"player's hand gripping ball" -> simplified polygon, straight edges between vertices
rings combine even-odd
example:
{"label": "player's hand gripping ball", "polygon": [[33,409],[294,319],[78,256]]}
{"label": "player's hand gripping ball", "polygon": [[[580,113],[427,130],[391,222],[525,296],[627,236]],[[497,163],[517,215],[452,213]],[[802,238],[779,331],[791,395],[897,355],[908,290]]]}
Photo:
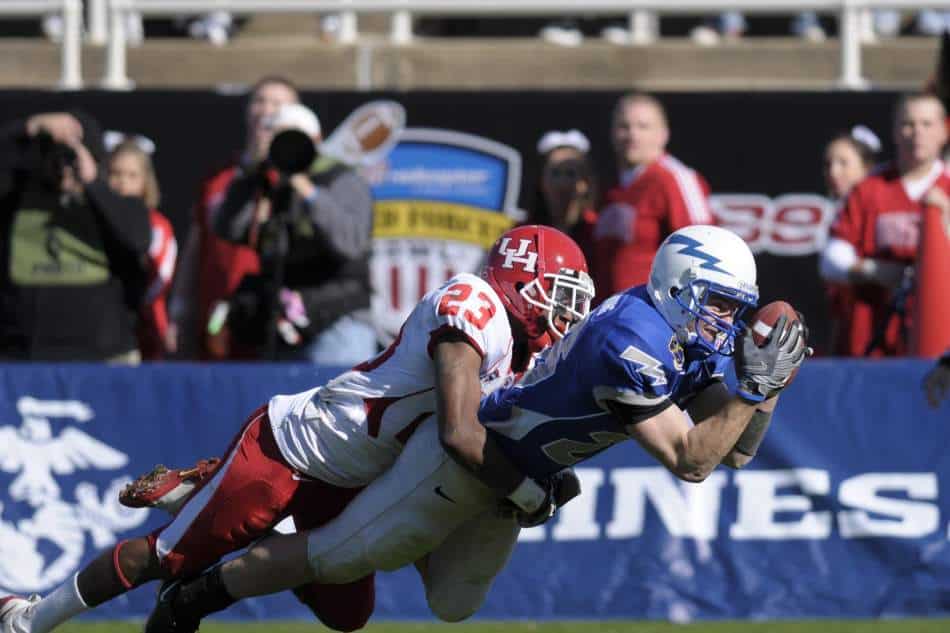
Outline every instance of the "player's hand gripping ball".
{"label": "player's hand gripping ball", "polygon": [[736,395],[750,403],[757,403],[775,396],[790,384],[803,361],[812,351],[807,345],[807,330],[800,314],[786,304],[778,302],[763,307],[752,316],[747,327],[737,336],[734,363],[737,381]]}

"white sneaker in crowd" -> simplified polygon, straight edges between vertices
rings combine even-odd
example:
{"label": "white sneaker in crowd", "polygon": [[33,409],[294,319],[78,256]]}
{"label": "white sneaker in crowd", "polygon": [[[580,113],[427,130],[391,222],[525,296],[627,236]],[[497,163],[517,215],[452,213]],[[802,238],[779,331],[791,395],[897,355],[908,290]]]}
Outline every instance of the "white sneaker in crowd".
{"label": "white sneaker in crowd", "polygon": [[545,42],[561,46],[572,47],[580,46],[583,42],[583,34],[576,24],[569,22],[558,22],[549,24],[540,30],[539,35]]}
{"label": "white sneaker in crowd", "polygon": [[602,39],[609,43],[619,46],[626,46],[634,43],[631,32],[625,27],[618,25],[610,25],[602,29],[600,34]]}

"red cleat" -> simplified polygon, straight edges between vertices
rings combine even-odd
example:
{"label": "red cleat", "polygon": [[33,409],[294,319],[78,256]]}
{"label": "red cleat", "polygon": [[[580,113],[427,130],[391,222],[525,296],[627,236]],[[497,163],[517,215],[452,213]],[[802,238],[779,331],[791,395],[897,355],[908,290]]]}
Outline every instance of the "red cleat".
{"label": "red cleat", "polygon": [[193,467],[188,469],[169,469],[162,465],[158,465],[151,471],[139,477],[127,485],[119,495],[119,501],[122,505],[133,508],[152,507],[166,510],[174,514],[195,489],[215,472],[220,462],[217,457],[200,461]]}

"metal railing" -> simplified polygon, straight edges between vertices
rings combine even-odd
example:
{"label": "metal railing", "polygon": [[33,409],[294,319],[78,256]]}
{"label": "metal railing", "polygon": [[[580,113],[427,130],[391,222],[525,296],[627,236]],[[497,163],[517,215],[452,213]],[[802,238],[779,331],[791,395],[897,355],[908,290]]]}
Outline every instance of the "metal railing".
{"label": "metal railing", "polygon": [[863,78],[861,54],[862,33],[868,30],[861,18],[868,10],[881,8],[912,10],[927,8],[950,9],[950,0],[169,0],[168,0],[110,0],[108,46],[104,87],[114,89],[128,89],[132,84],[127,74],[125,17],[131,10],[146,16],[198,14],[218,10],[241,14],[294,12],[338,13],[343,16],[339,41],[344,44],[354,44],[358,38],[357,13],[388,13],[391,17],[391,42],[404,45],[412,40],[412,20],[414,15],[450,16],[455,15],[508,16],[515,15],[578,15],[628,14],[633,45],[652,42],[653,15],[686,14],[715,14],[727,10],[737,10],[753,14],[797,13],[805,10],[837,15],[839,21],[840,57],[838,84],[841,88],[855,90],[868,88],[868,82]]}
{"label": "metal railing", "polygon": [[61,89],[74,90],[82,87],[81,57],[82,49],[82,0],[3,0],[0,4],[0,16],[35,16],[39,17],[52,13],[61,13],[63,20],[63,35],[61,45],[61,73],[58,85]]}

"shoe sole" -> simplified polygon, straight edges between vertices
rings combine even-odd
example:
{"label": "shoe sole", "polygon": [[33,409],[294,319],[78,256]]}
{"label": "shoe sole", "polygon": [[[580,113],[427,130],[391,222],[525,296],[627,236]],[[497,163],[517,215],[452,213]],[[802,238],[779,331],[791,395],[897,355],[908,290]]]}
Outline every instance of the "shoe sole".
{"label": "shoe sole", "polygon": [[160,464],[148,472],[127,485],[119,494],[119,501],[123,506],[134,508],[153,507],[167,494],[180,484],[186,482],[199,482],[205,479],[216,470],[220,460],[216,458],[201,460],[193,468],[180,470],[168,468]]}

